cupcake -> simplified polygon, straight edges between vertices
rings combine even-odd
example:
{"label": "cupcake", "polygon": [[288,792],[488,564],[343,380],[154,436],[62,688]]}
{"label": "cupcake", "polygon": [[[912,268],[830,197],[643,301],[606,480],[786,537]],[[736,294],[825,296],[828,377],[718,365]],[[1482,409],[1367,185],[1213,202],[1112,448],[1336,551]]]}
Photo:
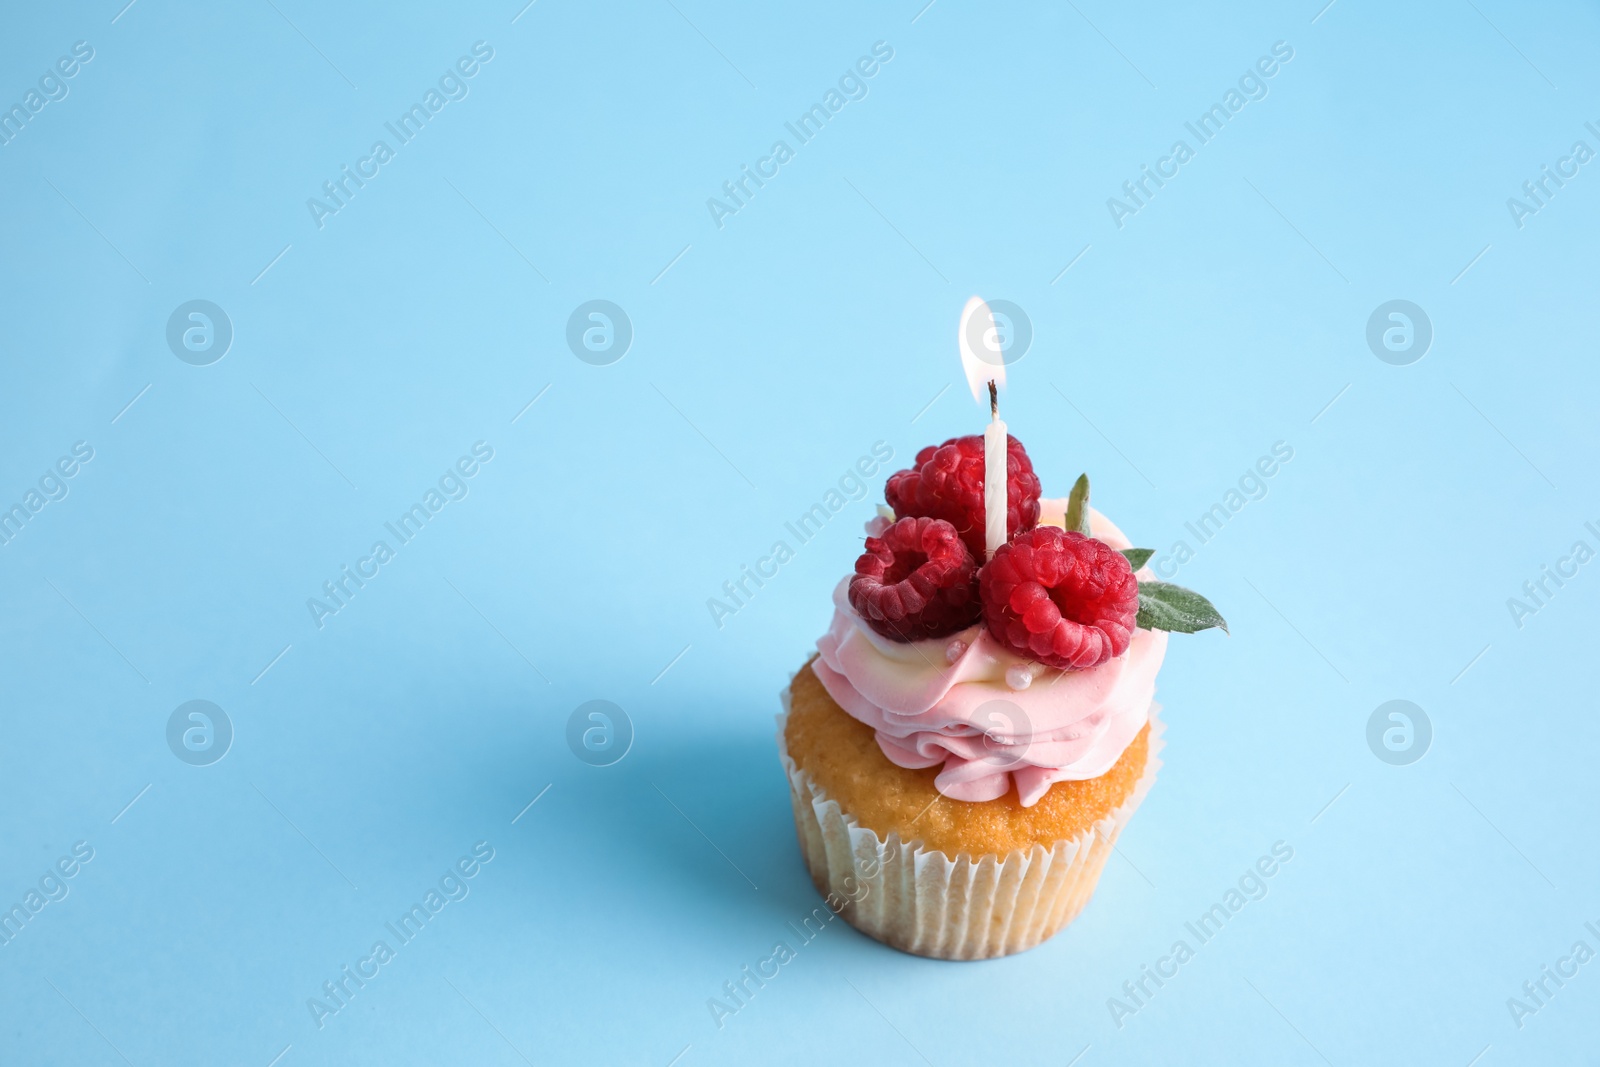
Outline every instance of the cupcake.
{"label": "cupcake", "polygon": [[[1045,499],[1022,444],[1000,435],[970,436],[921,450],[913,468],[892,475],[854,571],[834,589],[832,623],[783,695],[778,737],[805,866],[829,907],[865,933],[905,952],[943,959],[985,959],[1031,948],[1066,926],[1087,904],[1118,835],[1154,782],[1163,742],[1153,694],[1170,633],[1226,626],[1204,597],[1153,578],[1144,565],[1150,556],[1089,505],[1086,475],[1065,499]],[[985,499],[985,473],[1000,470],[1002,440],[1005,492]]]}

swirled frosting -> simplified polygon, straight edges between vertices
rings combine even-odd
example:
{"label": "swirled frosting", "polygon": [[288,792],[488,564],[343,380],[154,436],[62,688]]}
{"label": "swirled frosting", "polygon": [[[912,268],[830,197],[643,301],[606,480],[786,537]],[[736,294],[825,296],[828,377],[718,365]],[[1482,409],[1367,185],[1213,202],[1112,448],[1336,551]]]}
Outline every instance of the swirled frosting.
{"label": "swirled frosting", "polygon": [[[1004,797],[1014,783],[1022,806],[1033,806],[1056,781],[1090,779],[1107,773],[1145,724],[1168,637],[1164,632],[1136,629],[1128,652],[1087,671],[1061,671],[1017,655],[1000,645],[981,623],[951,637],[907,643],[894,642],[872,631],[848,603],[848,576],[834,590],[835,611],[828,632],[819,639],[812,669],[834,700],[849,714],[874,729],[879,746],[890,761],[906,769],[943,766],[934,783],[943,796],[976,803]],[[1111,522],[1091,509],[1092,535],[1119,549],[1131,544]],[[1042,500],[1041,525],[1063,525],[1065,500]],[[882,529],[882,520],[875,520],[868,530]]]}

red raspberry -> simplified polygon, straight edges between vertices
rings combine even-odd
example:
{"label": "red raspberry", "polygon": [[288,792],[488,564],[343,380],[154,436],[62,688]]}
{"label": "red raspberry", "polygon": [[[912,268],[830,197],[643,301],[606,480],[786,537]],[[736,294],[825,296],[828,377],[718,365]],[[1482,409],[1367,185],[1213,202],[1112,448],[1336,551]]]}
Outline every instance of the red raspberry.
{"label": "red raspberry", "polygon": [[888,526],[879,537],[867,537],[865,553],[858,558],[848,590],[848,601],[874,631],[893,640],[905,642],[949,635],[978,622],[980,608],[974,559],[952,525],[936,518],[904,518]]}
{"label": "red raspberry", "polygon": [[1105,542],[1047,525],[1022,534],[1000,548],[979,574],[985,621],[992,635],[1010,650],[1054,668],[1077,670],[1092,668],[1128,650],[1138,614],[1138,582],[1127,559]]}
{"label": "red raspberry", "polygon": [[[940,446],[930,446],[919,451],[913,469],[900,471],[889,477],[884,495],[897,517],[925,516],[947,520],[957,529],[976,561],[985,557],[984,442],[981,434],[950,439]],[[1041,483],[1021,442],[1007,435],[1007,539],[1037,526],[1040,508]]]}

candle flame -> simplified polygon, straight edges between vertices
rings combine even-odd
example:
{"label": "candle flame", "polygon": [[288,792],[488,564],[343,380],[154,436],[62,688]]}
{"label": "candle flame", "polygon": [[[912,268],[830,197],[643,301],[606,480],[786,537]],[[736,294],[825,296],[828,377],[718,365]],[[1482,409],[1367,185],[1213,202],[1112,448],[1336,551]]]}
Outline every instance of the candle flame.
{"label": "candle flame", "polygon": [[961,314],[958,330],[958,346],[964,373],[975,400],[982,404],[988,399],[989,385],[999,388],[1005,386],[1005,365],[999,341],[999,332],[990,308],[980,297],[973,296],[967,302]]}

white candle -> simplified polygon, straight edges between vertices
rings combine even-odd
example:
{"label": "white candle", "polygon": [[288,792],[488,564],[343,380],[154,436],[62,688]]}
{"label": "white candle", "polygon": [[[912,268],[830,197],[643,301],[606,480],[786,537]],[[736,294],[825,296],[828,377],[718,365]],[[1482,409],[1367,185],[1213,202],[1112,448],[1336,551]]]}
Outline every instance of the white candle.
{"label": "white candle", "polygon": [[1007,426],[998,416],[997,390],[1006,382],[1005,363],[996,344],[997,334],[992,312],[981,298],[974,296],[964,306],[958,326],[958,349],[966,378],[975,400],[981,404],[985,383],[989,395],[991,420],[985,432],[985,557],[990,559],[1007,538],[1007,479],[1006,474]]}
{"label": "white candle", "polygon": [[992,379],[989,384],[991,419],[984,434],[985,476],[984,488],[986,557],[992,559],[996,552],[1007,540],[1007,481],[1006,468],[1008,431],[1005,422],[998,417],[997,389]]}

